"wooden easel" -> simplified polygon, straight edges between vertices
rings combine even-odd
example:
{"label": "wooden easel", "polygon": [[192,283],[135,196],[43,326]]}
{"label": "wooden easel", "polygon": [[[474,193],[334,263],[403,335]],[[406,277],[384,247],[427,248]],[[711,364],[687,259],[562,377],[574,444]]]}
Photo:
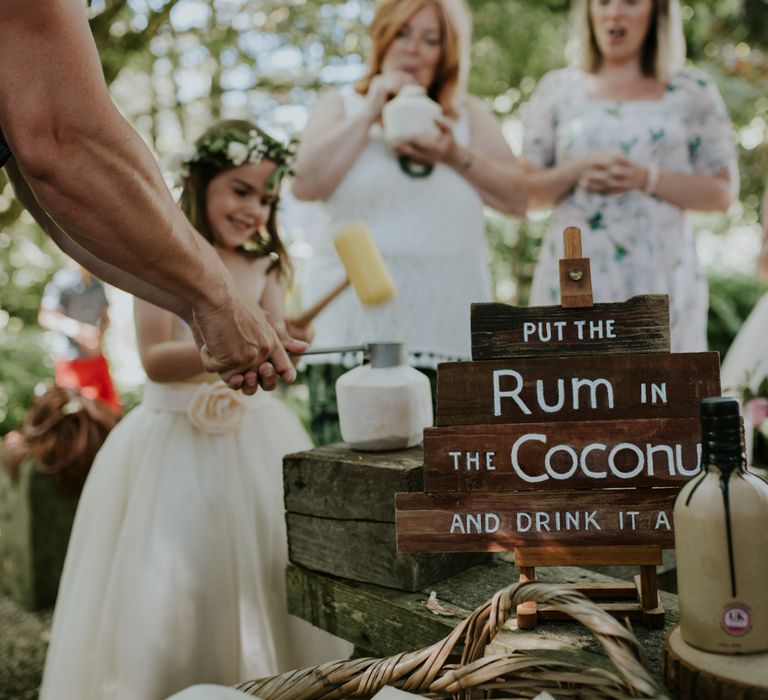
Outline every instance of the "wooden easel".
{"label": "wooden easel", "polygon": [[[602,602],[599,607],[618,617],[642,622],[651,628],[660,629],[664,627],[664,609],[658,591],[658,580],[656,566],[662,563],[662,550],[659,546],[629,545],[596,547],[518,547],[514,548],[515,562],[519,569],[521,582],[534,580],[536,566],[581,566],[617,565],[640,566],[640,573],[632,583],[602,584],[564,584],[565,588],[572,588],[595,600],[619,599],[623,602]],[[582,257],[581,232],[577,227],[568,227],[563,231],[564,257],[559,262],[561,306],[565,308],[581,308],[593,306],[590,260]],[[522,629],[530,629],[536,626],[538,618],[547,620],[564,619],[561,613],[554,608],[538,608],[534,601],[518,605],[516,614],[518,626]]]}
{"label": "wooden easel", "polygon": [[[588,547],[522,547],[514,549],[515,562],[519,569],[521,582],[535,580],[535,567],[540,566],[563,566],[636,565],[640,567],[640,574],[634,577],[634,583],[598,584],[558,584],[563,587],[577,590],[598,603],[602,609],[617,617],[641,622],[650,628],[661,629],[664,625],[665,613],[658,590],[658,581],[656,567],[662,560],[662,549],[656,546],[629,545],[623,546]],[[566,619],[557,609],[548,607],[538,608],[534,601],[518,605],[516,614],[518,627],[522,629],[530,629],[535,627],[539,618],[545,620]]]}

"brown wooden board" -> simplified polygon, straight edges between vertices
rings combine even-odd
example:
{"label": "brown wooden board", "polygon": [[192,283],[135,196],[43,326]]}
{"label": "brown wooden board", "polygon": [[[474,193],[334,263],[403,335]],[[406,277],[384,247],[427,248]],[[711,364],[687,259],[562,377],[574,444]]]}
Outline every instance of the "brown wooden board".
{"label": "brown wooden board", "polygon": [[[518,579],[518,573],[509,554],[497,554],[491,560],[414,593],[357,582],[289,565],[286,572],[286,593],[289,612],[308,621],[313,625],[350,641],[367,652],[366,656],[385,657],[433,644],[452,632],[456,624],[500,590]],[[490,654],[507,654],[520,651],[572,663],[579,667],[601,667],[616,672],[604,652],[582,624],[572,619],[563,623],[540,626],[535,632],[527,633],[510,625],[504,625],[486,651]],[[602,573],[566,566],[558,568],[545,568],[537,571],[537,581],[561,585],[565,579],[579,584],[617,582]],[[661,663],[661,634],[636,625],[632,630],[648,657],[649,667],[658,676]],[[661,592],[669,623],[673,625],[677,618],[677,597],[671,593]],[[458,617],[435,614],[425,604],[431,592],[435,591],[439,605],[459,613]]]}
{"label": "brown wooden board", "polygon": [[396,492],[423,491],[421,448],[386,452],[355,452],[342,443],[288,455],[283,460],[287,534],[290,561],[312,569],[355,580],[413,591],[475,564],[487,554],[398,554],[396,550],[394,496]]}
{"label": "brown wooden board", "polygon": [[436,424],[440,426],[584,420],[690,417],[697,416],[701,398],[720,395],[719,354],[711,353],[692,353],[617,355],[596,354],[570,357],[544,357],[469,362],[443,363],[438,366]]}
{"label": "brown wooden board", "polygon": [[575,546],[538,546],[515,548],[514,552],[516,565],[520,567],[541,567],[574,565],[581,566],[613,566],[628,565],[632,566],[649,565],[655,566],[663,565],[662,551],[658,546],[650,545],[593,546],[589,547]]}
{"label": "brown wooden board", "polygon": [[360,582],[371,583],[407,591],[417,590],[483,561],[487,554],[438,554],[434,553],[412,554],[398,553],[396,549],[395,524],[362,520],[339,520],[328,517],[317,517],[287,512],[286,519],[289,558],[291,562],[311,569]]}
{"label": "brown wooden board", "polygon": [[644,295],[634,297],[623,303],[602,303],[583,309],[565,309],[559,306],[519,307],[498,303],[474,303],[471,308],[471,327],[472,359],[477,360],[539,356],[582,354],[593,352],[614,354],[625,353],[657,353],[670,351],[669,315],[668,297],[664,295]]}
{"label": "brown wooden board", "polygon": [[424,431],[424,490],[428,492],[528,490],[682,485],[699,471],[700,455],[700,426],[698,418],[670,418],[603,421],[590,421],[460,426],[429,428]]}
{"label": "brown wooden board", "polygon": [[583,493],[568,491],[537,493],[534,497],[528,492],[506,493],[458,493],[450,494],[404,493],[396,494],[397,547],[400,552],[450,552],[509,551],[516,547],[555,545],[586,545],[652,544],[664,547],[673,547],[672,510],[678,490],[671,488],[657,489],[608,489],[592,492],[586,500]]}
{"label": "brown wooden board", "polygon": [[423,491],[422,466],[422,452],[421,447],[389,452],[356,452],[343,443],[315,448],[311,450],[287,455],[283,461],[285,508],[287,512],[344,520],[361,520],[394,523],[394,492]]}

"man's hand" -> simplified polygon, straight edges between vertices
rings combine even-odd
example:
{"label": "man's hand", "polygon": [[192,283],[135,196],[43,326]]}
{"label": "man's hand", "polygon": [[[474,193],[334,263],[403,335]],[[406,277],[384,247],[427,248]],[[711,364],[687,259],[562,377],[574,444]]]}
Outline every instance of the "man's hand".
{"label": "man's hand", "polygon": [[286,352],[304,352],[307,343],[295,340],[283,331],[280,337],[263,310],[247,308],[238,297],[234,297],[229,304],[222,307],[195,309],[194,316],[193,333],[200,349],[203,363],[207,371],[219,373],[224,381],[233,389],[240,389],[246,394],[254,394],[259,385],[268,392],[276,387],[278,378],[290,383],[295,380],[296,372]]}

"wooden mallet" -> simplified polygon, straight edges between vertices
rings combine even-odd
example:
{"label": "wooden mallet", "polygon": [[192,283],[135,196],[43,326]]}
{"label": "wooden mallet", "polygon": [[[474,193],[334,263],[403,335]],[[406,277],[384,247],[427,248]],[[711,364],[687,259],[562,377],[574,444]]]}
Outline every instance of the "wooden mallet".
{"label": "wooden mallet", "polygon": [[351,284],[361,303],[365,306],[372,306],[389,301],[396,296],[395,285],[380,253],[376,247],[367,225],[361,221],[356,221],[344,227],[334,238],[334,245],[346,272],[347,277],[292,321],[299,326],[306,326]]}

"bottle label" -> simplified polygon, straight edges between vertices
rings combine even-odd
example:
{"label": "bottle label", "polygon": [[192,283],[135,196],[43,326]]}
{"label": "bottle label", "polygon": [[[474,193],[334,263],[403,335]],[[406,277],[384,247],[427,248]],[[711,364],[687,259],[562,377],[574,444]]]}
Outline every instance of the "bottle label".
{"label": "bottle label", "polygon": [[749,608],[742,604],[733,604],[725,607],[721,617],[721,626],[725,632],[732,636],[742,636],[747,633],[752,629],[752,622]]}

